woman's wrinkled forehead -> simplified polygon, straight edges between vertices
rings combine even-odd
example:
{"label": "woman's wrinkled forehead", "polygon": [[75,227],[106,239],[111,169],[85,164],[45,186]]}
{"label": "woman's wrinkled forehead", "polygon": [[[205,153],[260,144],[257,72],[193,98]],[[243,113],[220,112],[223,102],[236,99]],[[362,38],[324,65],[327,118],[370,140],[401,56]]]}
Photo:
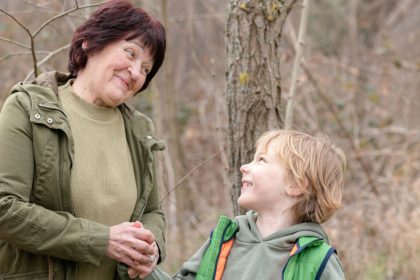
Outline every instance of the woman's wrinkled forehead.
{"label": "woman's wrinkled forehead", "polygon": [[125,39],[126,41],[136,45],[140,48],[141,48],[144,53],[148,55],[153,59],[153,54],[150,46],[146,45],[142,40],[142,39],[138,37],[130,40],[129,39]]}
{"label": "woman's wrinkled forehead", "polygon": [[124,40],[132,42],[137,44],[142,48],[143,48],[146,53],[147,51],[149,55],[153,58],[155,54],[157,46],[156,47],[156,42],[154,42],[150,40],[147,39],[147,36],[135,33],[130,33],[123,37]]}

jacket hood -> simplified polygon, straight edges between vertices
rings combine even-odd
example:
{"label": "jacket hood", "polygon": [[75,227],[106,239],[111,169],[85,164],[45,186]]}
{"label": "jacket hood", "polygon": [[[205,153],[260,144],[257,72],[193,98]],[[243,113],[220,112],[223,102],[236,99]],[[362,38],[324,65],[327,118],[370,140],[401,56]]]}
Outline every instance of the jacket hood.
{"label": "jacket hood", "polygon": [[236,236],[237,240],[246,243],[259,243],[263,242],[272,245],[281,249],[291,248],[298,238],[304,236],[308,236],[325,239],[327,243],[329,243],[327,235],[319,224],[315,223],[302,223],[291,226],[283,230],[278,231],[265,238],[262,237],[256,224],[256,220],[259,214],[253,211],[250,211],[245,214],[236,218],[239,224],[239,231]]}
{"label": "jacket hood", "polygon": [[[26,92],[31,91],[33,94],[38,92],[42,94],[42,96],[51,98],[56,99],[58,91],[58,87],[65,84],[70,78],[70,75],[54,71],[50,72],[47,72],[40,75],[34,79],[30,81],[26,82],[21,82],[12,87],[10,94],[17,92]],[[51,90],[54,94],[50,96],[42,93],[46,90]]]}

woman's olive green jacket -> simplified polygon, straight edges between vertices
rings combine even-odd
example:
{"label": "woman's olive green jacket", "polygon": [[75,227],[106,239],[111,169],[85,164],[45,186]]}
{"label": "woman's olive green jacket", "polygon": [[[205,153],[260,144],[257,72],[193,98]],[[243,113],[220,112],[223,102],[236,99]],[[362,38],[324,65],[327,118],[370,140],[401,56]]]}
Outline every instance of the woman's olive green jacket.
{"label": "woman's olive green jacket", "polygon": [[[12,89],[11,94],[4,103],[0,116],[0,279],[76,279],[76,262],[85,262],[98,265],[105,253],[109,237],[109,227],[86,219],[75,217],[71,197],[70,178],[74,148],[73,140],[68,120],[61,108],[57,92],[57,87],[67,82],[68,76],[55,72],[49,72],[27,84],[19,83]],[[123,116],[127,140],[133,161],[138,191],[138,198],[130,221],[139,220],[153,232],[160,250],[161,259],[165,257],[164,236],[165,219],[159,203],[158,190],[155,184],[153,151],[164,149],[164,144],[155,138],[153,125],[150,119],[122,104],[120,108]],[[128,279],[125,266],[119,263],[117,279]]]}

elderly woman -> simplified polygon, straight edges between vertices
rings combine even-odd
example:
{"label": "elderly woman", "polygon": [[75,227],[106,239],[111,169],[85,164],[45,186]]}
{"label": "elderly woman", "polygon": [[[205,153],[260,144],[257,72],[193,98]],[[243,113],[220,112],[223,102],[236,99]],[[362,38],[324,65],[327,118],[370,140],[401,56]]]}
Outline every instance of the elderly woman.
{"label": "elderly woman", "polygon": [[159,204],[158,191],[155,181],[153,151],[164,149],[163,143],[154,136],[153,125],[150,119],[128,107],[125,102],[139,92],[145,89],[163,63],[165,48],[165,31],[161,24],[141,9],[133,7],[128,1],[109,1],[97,11],[81,26],[74,33],[70,50],[69,67],[70,75],[53,72],[44,74],[29,83],[19,83],[12,90],[2,109],[0,122],[0,279],[126,279],[129,275],[144,278],[165,255],[164,240],[165,219]]}

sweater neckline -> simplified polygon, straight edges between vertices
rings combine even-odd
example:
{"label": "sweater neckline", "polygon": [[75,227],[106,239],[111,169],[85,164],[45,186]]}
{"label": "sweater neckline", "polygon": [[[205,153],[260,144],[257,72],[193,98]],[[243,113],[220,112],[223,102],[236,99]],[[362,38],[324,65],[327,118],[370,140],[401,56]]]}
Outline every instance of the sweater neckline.
{"label": "sweater neckline", "polygon": [[66,84],[59,87],[59,98],[64,99],[66,103],[71,104],[71,109],[78,114],[86,118],[99,122],[111,122],[118,117],[118,108],[106,107],[98,106],[94,104],[87,102],[74,92],[72,85],[74,79],[70,79]]}

